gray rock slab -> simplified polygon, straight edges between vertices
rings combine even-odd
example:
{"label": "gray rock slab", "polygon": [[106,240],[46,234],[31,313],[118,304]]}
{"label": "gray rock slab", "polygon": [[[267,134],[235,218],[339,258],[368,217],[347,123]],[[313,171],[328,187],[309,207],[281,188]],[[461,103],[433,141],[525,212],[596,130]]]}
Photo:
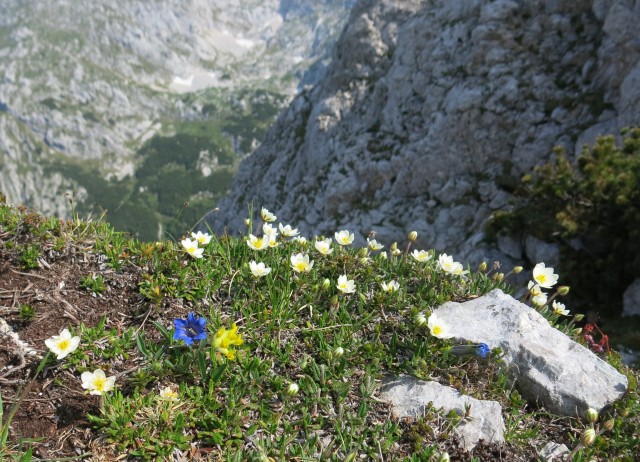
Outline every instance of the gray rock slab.
{"label": "gray rock slab", "polygon": [[503,359],[521,394],[531,402],[536,402],[555,414],[570,416],[585,416],[588,407],[600,410],[617,400],[627,391],[628,378],[589,350],[550,325],[548,321],[534,309],[497,289],[481,297],[464,303],[449,302],[437,308],[434,312],[458,340],[486,343],[491,349],[498,347],[504,352]]}
{"label": "gray rock slab", "polygon": [[571,452],[566,445],[553,442],[548,442],[539,452],[539,454],[542,459],[548,462],[557,461],[561,461],[565,459],[563,458]]}
{"label": "gray rock slab", "polygon": [[470,406],[470,417],[462,420],[455,430],[460,439],[461,447],[468,451],[474,448],[480,440],[495,443],[504,443],[504,424],[501,413],[501,407],[497,401],[491,401],[479,400],[462,394],[453,388],[445,386],[433,381],[424,381],[408,376],[389,378],[382,384],[380,396],[383,400],[388,401],[392,404],[393,414],[396,418],[420,418],[431,402],[436,409],[442,408],[447,413],[453,410],[461,416],[465,416],[465,406]]}
{"label": "gray rock slab", "polygon": [[623,295],[623,316],[640,315],[640,278],[634,281],[625,291]]}

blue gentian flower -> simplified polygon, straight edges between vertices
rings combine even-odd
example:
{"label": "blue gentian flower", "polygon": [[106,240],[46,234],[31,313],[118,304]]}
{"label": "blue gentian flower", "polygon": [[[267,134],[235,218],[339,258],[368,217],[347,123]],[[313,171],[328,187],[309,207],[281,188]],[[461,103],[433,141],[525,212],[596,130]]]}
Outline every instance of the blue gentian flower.
{"label": "blue gentian flower", "polygon": [[188,315],[186,320],[182,319],[174,319],[174,323],[175,329],[173,337],[174,340],[182,340],[189,346],[196,340],[202,340],[206,338],[206,333],[205,328],[206,318],[198,317],[192,311]]}
{"label": "blue gentian flower", "polygon": [[452,346],[449,350],[453,354],[459,356],[467,357],[476,356],[483,358],[485,358],[489,355],[491,351],[488,345],[484,343],[477,343],[479,344],[457,345]]}

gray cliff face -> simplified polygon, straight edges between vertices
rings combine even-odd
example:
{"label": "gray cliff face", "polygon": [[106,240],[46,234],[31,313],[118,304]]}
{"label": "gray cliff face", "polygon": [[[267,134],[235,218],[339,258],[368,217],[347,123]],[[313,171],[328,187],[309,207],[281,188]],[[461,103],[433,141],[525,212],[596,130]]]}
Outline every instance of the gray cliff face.
{"label": "gray cliff face", "polygon": [[224,89],[264,88],[293,96],[307,68],[312,65],[321,68],[328,61],[326,53],[341,28],[352,0],[339,3],[324,0],[311,3],[298,0],[171,0],[159,2],[132,0],[56,0],[3,0],[0,12],[0,189],[12,202],[27,204],[46,214],[66,215],[68,211],[64,191],[75,186],[67,178],[47,170],[47,163],[58,159],[85,164],[89,161],[107,177],[121,178],[133,174],[136,167],[134,155],[137,148],[162,130],[162,122],[178,118],[189,109],[183,107],[179,96],[209,87]]}
{"label": "gray cliff face", "polygon": [[419,232],[419,245],[461,255],[469,261],[506,257],[482,243],[482,225],[494,210],[507,204],[516,180],[535,165],[548,160],[554,145],[564,145],[571,152],[579,152],[583,143],[592,141],[598,134],[615,133],[622,127],[640,122],[640,1],[482,1],[478,0],[390,1],[361,0],[353,9],[324,80],[294,100],[257,151],[242,162],[230,195],[219,204],[220,212],[210,219],[213,229],[233,233],[242,230],[248,203],[269,208],[283,221],[299,227],[306,235],[326,234],[346,227],[363,237],[374,229],[383,242],[403,240],[410,229]]}

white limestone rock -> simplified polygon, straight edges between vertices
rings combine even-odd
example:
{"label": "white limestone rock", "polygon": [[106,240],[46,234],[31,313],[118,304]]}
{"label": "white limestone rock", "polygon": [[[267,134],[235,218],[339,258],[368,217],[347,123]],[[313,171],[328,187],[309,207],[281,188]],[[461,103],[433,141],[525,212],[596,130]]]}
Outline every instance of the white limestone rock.
{"label": "white limestone rock", "polygon": [[585,416],[588,408],[601,410],[623,396],[627,389],[628,381],[626,377],[592,352],[550,325],[547,320],[534,309],[518,301],[496,289],[482,297],[463,303],[449,302],[439,307],[434,311],[457,339],[476,343],[483,342],[491,348],[499,347],[504,353],[503,359],[521,394],[531,402],[540,404],[552,413],[568,416]]}
{"label": "white limestone rock", "polygon": [[625,291],[623,295],[623,316],[640,315],[640,278],[634,281]]}
{"label": "white limestone rock", "polygon": [[465,416],[465,406],[469,406],[470,413],[469,418],[464,418],[455,429],[455,433],[460,437],[461,447],[468,451],[472,450],[477,444],[481,440],[493,443],[503,443],[505,427],[501,413],[501,407],[498,402],[494,401],[479,400],[462,394],[453,388],[445,386],[433,381],[424,381],[407,376],[396,378],[390,378],[383,383],[380,394],[381,399],[391,402],[394,418],[411,418],[415,419],[421,417],[431,402],[436,409],[441,408],[447,413],[453,410],[461,416]]}

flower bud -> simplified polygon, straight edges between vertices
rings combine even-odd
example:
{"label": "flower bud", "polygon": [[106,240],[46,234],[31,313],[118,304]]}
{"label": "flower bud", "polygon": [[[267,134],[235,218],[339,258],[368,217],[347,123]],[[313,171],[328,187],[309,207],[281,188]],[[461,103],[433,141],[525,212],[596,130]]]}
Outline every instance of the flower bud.
{"label": "flower bud", "polygon": [[338,346],[333,351],[333,353],[335,357],[339,357],[343,356],[344,353],[344,349],[343,348]]}
{"label": "flower bud", "polygon": [[523,268],[522,266],[516,266],[515,268],[514,266],[513,272],[514,274],[518,274],[522,272]]}
{"label": "flower bud", "polygon": [[420,312],[414,318],[417,325],[422,326],[426,324],[427,324],[427,320],[426,316],[424,312]]}
{"label": "flower bud", "polygon": [[577,336],[581,334],[582,332],[582,328],[576,328],[572,330],[571,333],[573,336]]}
{"label": "flower bud", "polygon": [[589,428],[584,431],[584,432],[581,437],[581,442],[586,446],[590,446],[595,441],[596,437],[596,433],[594,429],[593,428]]}
{"label": "flower bud", "polygon": [[606,421],[605,421],[603,425],[604,429],[608,431],[611,431],[613,428],[615,423],[614,419],[610,419]]}
{"label": "flower bud", "polygon": [[500,282],[502,281],[504,277],[504,273],[495,273],[492,279],[496,282]]}
{"label": "flower bud", "polygon": [[442,453],[439,453],[437,456],[437,462],[450,462],[450,457],[448,453],[446,452]]}
{"label": "flower bud", "polygon": [[369,255],[369,251],[367,247],[362,247],[364,248],[360,248],[358,252],[358,256],[361,258],[365,258]]}
{"label": "flower bud", "polygon": [[288,395],[292,396],[297,394],[299,390],[299,386],[295,383],[290,383],[286,391]]}
{"label": "flower bud", "polygon": [[398,250],[398,246],[397,242],[393,242],[390,247],[390,249],[392,252],[396,252],[394,251]]}
{"label": "flower bud", "polygon": [[388,256],[386,251],[382,251],[381,253],[380,251],[379,258],[386,260],[387,258],[388,260]]}
{"label": "flower bud", "polygon": [[326,290],[330,287],[331,283],[331,281],[327,278],[325,278],[322,283],[322,287],[325,291]]}
{"label": "flower bud", "polygon": [[596,410],[592,408],[588,408],[586,413],[588,421],[592,423],[598,422],[597,421],[599,416],[597,411]]}
{"label": "flower bud", "polygon": [[557,290],[557,293],[562,296],[566,296],[569,292],[570,288],[569,286],[559,286]]}
{"label": "flower bud", "polygon": [[484,272],[486,271],[488,266],[486,261],[484,261],[479,265],[478,270],[480,272]]}
{"label": "flower bud", "polygon": [[414,242],[416,240],[418,235],[416,231],[412,231],[408,234],[408,238],[410,242]]}
{"label": "flower bud", "polygon": [[246,218],[245,217],[244,222],[246,226],[250,226],[251,222],[252,221],[248,218]]}
{"label": "flower bud", "polygon": [[331,298],[330,303],[331,308],[337,308],[339,305],[339,300],[337,295],[335,295]]}
{"label": "flower bud", "polygon": [[577,322],[579,322],[583,320],[585,316],[584,314],[580,313],[581,314],[576,314],[574,317],[574,321]]}

